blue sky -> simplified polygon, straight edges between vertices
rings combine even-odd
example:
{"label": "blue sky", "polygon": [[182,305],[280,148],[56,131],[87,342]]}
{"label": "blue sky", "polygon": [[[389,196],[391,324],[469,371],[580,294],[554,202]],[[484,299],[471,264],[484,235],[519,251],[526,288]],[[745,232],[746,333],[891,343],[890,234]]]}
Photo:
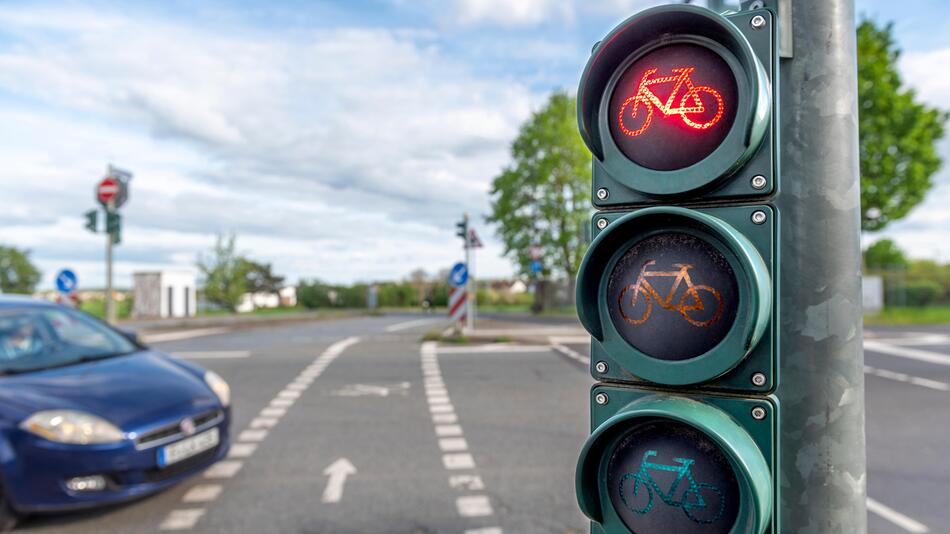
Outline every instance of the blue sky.
{"label": "blue sky", "polygon": [[[520,124],[555,88],[574,89],[592,43],[620,21],[653,0],[380,0],[341,2],[80,2],[5,2],[0,5],[0,153],[0,185],[6,208],[0,215],[0,242],[30,248],[49,285],[56,270],[66,265],[78,270],[82,286],[102,285],[102,237],[82,231],[81,213],[93,207],[92,187],[110,162],[135,172],[117,264],[118,284],[127,285],[133,270],[192,266],[198,253],[210,247],[217,232],[237,232],[239,247],[257,259],[270,262],[290,280],[315,277],[334,282],[401,278],[419,266],[433,273],[460,258],[453,224],[462,212],[471,212],[486,244],[478,259],[479,274],[496,277],[512,274],[492,228],[484,225],[490,182],[508,160],[508,147]],[[857,10],[883,21],[892,19],[905,54],[900,66],[924,98],[937,104],[950,99],[950,72],[932,72],[931,65],[950,63],[950,36],[940,26],[950,13],[945,2],[918,1],[912,12],[891,2],[860,0]],[[939,239],[950,218],[943,207],[950,201],[950,174],[943,170],[927,203],[887,232],[914,256],[950,258],[950,247]]]}

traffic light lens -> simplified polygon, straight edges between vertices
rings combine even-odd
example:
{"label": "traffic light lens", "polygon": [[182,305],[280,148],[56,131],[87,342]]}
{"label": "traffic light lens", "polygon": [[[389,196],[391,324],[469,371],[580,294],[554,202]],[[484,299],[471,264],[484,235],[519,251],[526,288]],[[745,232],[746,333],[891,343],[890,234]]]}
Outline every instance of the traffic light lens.
{"label": "traffic light lens", "polygon": [[610,131],[615,142],[623,154],[635,163],[650,169],[668,171],[688,167],[700,161],[713,152],[723,141],[733,124],[737,110],[738,90],[734,72],[720,55],[706,47],[692,44],[673,44],[649,52],[632,63],[620,77],[614,88],[610,101]]}
{"label": "traffic light lens", "polygon": [[620,438],[610,454],[607,466],[607,490],[614,509],[631,532],[641,534],[685,532],[708,534],[728,534],[732,531],[739,512],[740,490],[734,469],[721,448],[705,434],[693,427],[671,420],[657,418],[639,423]]}
{"label": "traffic light lens", "polygon": [[690,233],[671,231],[652,235],[634,244],[616,263],[608,281],[606,296],[610,317],[620,336],[641,352],[652,358],[669,361],[685,360],[704,354],[721,342],[730,331],[738,311],[739,288],[735,273],[725,256],[709,242]]}

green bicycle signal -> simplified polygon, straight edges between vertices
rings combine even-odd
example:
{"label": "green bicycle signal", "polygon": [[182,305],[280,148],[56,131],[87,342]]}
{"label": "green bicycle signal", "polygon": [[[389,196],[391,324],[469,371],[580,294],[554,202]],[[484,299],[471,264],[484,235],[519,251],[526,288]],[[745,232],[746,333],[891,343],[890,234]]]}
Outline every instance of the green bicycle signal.
{"label": "green bicycle signal", "polygon": [[[691,467],[696,460],[681,458],[673,458],[678,465],[667,465],[648,461],[659,453],[655,450],[648,450],[644,454],[638,473],[628,473],[623,476],[620,483],[620,496],[625,506],[634,513],[645,515],[653,509],[655,495],[659,496],[663,503],[672,507],[681,508],[689,519],[695,523],[706,524],[714,523],[722,517],[726,507],[725,497],[714,485],[706,483],[697,483],[691,471]],[[676,473],[676,477],[667,493],[662,490],[650,473],[652,470]],[[639,507],[629,501],[625,487],[632,479],[633,485],[630,495],[639,498],[642,486],[647,496],[646,503]],[[703,489],[710,493],[716,498],[712,502],[718,501],[719,507],[710,506],[708,499],[703,497]],[[680,499],[675,499],[685,478],[688,484]],[[709,517],[704,517],[701,511],[716,511]]]}

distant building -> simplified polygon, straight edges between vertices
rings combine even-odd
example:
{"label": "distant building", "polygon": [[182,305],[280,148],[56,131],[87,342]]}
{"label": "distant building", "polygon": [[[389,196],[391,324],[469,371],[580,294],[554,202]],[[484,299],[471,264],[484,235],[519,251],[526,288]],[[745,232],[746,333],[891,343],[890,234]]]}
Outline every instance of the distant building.
{"label": "distant building", "polygon": [[293,307],[297,306],[297,288],[294,286],[286,286],[279,290],[280,301],[280,305],[284,307]]}
{"label": "distant building", "polygon": [[133,273],[134,294],[132,316],[136,318],[151,318],[190,317],[196,315],[196,282],[197,276],[195,272],[186,270],[161,270],[163,271],[139,272]]}

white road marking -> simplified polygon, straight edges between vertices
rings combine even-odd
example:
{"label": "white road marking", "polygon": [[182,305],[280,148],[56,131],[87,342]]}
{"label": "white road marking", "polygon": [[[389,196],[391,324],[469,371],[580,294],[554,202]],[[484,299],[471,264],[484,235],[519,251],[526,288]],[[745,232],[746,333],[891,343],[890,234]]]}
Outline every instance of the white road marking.
{"label": "white road marking", "polygon": [[449,397],[442,395],[430,395],[426,397],[428,401],[431,405],[450,404],[450,400]]}
{"label": "white road marking", "polygon": [[243,466],[243,462],[231,460],[223,460],[216,463],[204,472],[204,477],[216,479],[225,478],[232,478],[240,471]]}
{"label": "white road marking", "polygon": [[[239,436],[238,441],[232,444],[227,458],[247,458],[253,455],[259,443],[266,439],[269,428],[273,428],[306,387],[302,382],[316,378],[322,371],[328,365],[348,347],[358,342],[359,337],[351,337],[333,344],[324,351],[305,372],[312,376],[301,380],[300,375],[272,400]],[[160,526],[161,530],[191,530],[206,511],[203,509],[173,510]],[[183,503],[202,502],[214,502],[223,490],[221,485],[206,484],[193,487],[182,498]],[[243,467],[243,462],[230,459],[218,462],[203,472],[206,479],[225,479],[234,477]],[[335,497],[337,491],[342,494],[342,481],[336,481],[340,476],[337,472],[346,472],[346,466],[338,462],[328,467],[325,473],[331,476],[327,490],[330,500]],[[353,471],[342,475],[355,473],[355,468],[344,459],[340,459]],[[324,502],[336,502],[327,500],[328,494],[324,493]]]}
{"label": "white road marking", "polygon": [[446,413],[454,411],[454,407],[450,404],[438,404],[436,405],[430,405],[430,412],[434,414],[439,413]]}
{"label": "white road marking", "polygon": [[228,458],[248,458],[254,453],[257,447],[257,443],[233,443],[228,453]]}
{"label": "white road marking", "polygon": [[230,329],[220,327],[214,328],[192,329],[187,330],[161,333],[148,334],[141,336],[144,343],[155,343],[182,340],[225,333]]}
{"label": "white road marking", "polygon": [[457,415],[454,413],[441,413],[439,414],[433,414],[432,417],[434,423],[439,424],[452,424],[458,421]]}
{"label": "white road marking", "polygon": [[281,417],[286,414],[287,410],[286,408],[278,407],[267,407],[261,410],[260,415],[266,417],[277,418]]}
{"label": "white road marking", "polygon": [[888,338],[865,337],[866,340],[893,345],[935,345],[950,344],[950,336],[939,334],[934,334],[919,332],[906,332],[904,336]]}
{"label": "white road marking", "polygon": [[439,442],[440,449],[444,452],[458,452],[467,450],[467,441],[463,438],[441,438]]}
{"label": "white road marking", "polygon": [[372,396],[386,397],[392,394],[397,394],[403,396],[407,396],[411,385],[409,382],[403,382],[393,385],[354,384],[347,385],[340,389],[331,393],[333,395],[347,397]]}
{"label": "white road marking", "polygon": [[435,427],[435,431],[437,436],[442,437],[462,436],[462,427],[457,424],[454,425],[439,425]]}
{"label": "white road marking", "polygon": [[299,391],[303,391],[309,388],[310,383],[303,383],[295,381],[286,386],[286,390]]}
{"label": "white road marking", "polygon": [[585,345],[590,343],[591,338],[588,334],[583,336],[549,336],[548,339],[550,343],[555,344],[574,344]]}
{"label": "white road marking", "polygon": [[550,348],[569,358],[577,361],[587,366],[590,366],[590,358],[575,351],[564,345],[556,343],[552,341]]}
{"label": "white road marking", "polygon": [[258,442],[262,441],[266,438],[268,434],[268,430],[264,429],[248,429],[241,432],[238,438],[239,441],[248,442]]}
{"label": "white road marking", "polygon": [[256,417],[249,423],[248,427],[252,429],[267,428],[273,428],[279,421],[279,419],[270,417]]}
{"label": "white road marking", "polygon": [[480,491],[486,489],[482,480],[479,475],[452,475],[449,479],[450,486],[454,489],[473,491]]}
{"label": "white road marking", "polygon": [[909,375],[884,369],[881,369],[869,366],[864,366],[864,372],[879,377],[898,381],[940,391],[950,391],[950,384],[929,379]]}
{"label": "white road marking", "polygon": [[202,503],[214,501],[222,491],[223,487],[218,484],[201,484],[193,487],[182,497],[182,502],[187,503]]}
{"label": "white road marking", "polygon": [[322,502],[327,503],[337,503],[341,500],[346,479],[349,475],[357,474],[357,470],[349,460],[345,458],[340,458],[327,467],[322,473],[328,477],[327,485],[322,496]]}
{"label": "white road marking", "polygon": [[438,319],[432,318],[430,319],[422,319],[409,321],[390,325],[385,328],[385,332],[394,332],[403,330],[436,322],[443,322],[444,320],[440,318]]}
{"label": "white road marking", "polygon": [[252,352],[245,350],[237,350],[235,351],[199,351],[173,352],[172,355],[173,356],[185,359],[223,359],[246,358],[250,356]]}
{"label": "white road marking", "polygon": [[468,453],[452,453],[450,454],[444,454],[442,459],[445,468],[450,470],[469,469],[475,469],[475,463],[472,455]]}
{"label": "white road marking", "polygon": [[488,527],[487,528],[471,529],[467,530],[462,534],[503,534],[502,528],[498,527]]}
{"label": "white road marking", "polygon": [[204,509],[199,508],[197,509],[187,509],[173,510],[165,520],[161,524],[159,528],[162,530],[189,530],[193,528],[197,522],[205,513]]}
{"label": "white road marking", "polygon": [[462,517],[481,517],[493,515],[493,510],[490,502],[487,496],[481,495],[463,496],[456,499],[457,510]]}
{"label": "white road marking", "polygon": [[867,507],[869,511],[877,515],[908,532],[916,534],[922,534],[930,532],[930,529],[925,525],[870,498],[867,498]]}
{"label": "white road marking", "polygon": [[950,355],[943,354],[937,352],[896,346],[883,343],[876,341],[864,340],[864,349],[867,351],[910,359],[941,365],[950,366]]}
{"label": "white road marking", "polygon": [[464,346],[438,347],[438,354],[500,353],[521,353],[544,352],[550,351],[548,345],[521,345],[505,343],[494,343],[490,344]]}

